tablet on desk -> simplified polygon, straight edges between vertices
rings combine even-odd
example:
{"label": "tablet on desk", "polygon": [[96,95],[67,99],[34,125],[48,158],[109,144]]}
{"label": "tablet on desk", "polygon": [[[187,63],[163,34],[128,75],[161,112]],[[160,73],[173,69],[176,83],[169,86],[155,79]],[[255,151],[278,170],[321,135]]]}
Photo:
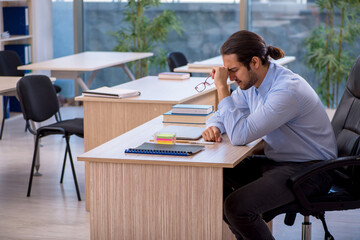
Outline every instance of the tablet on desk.
{"label": "tablet on desk", "polygon": [[199,127],[181,126],[173,125],[169,125],[158,131],[161,132],[172,132],[176,134],[176,139],[179,140],[196,140],[201,138],[202,137],[202,133],[206,128]]}

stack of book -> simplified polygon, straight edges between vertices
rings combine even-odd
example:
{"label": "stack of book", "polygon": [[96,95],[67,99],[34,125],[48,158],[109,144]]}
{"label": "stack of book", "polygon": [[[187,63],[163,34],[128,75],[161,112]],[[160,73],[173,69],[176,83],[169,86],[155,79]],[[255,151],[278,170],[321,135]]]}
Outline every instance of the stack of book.
{"label": "stack of book", "polygon": [[190,77],[190,73],[185,73],[169,72],[163,72],[158,74],[158,79],[161,80],[182,80],[189,79]]}
{"label": "stack of book", "polygon": [[169,124],[192,125],[194,124],[199,125],[205,126],[206,125],[206,121],[210,118],[213,113],[213,106],[211,105],[203,105],[183,104],[178,104],[173,106],[171,110],[163,114],[163,122],[165,125]]}

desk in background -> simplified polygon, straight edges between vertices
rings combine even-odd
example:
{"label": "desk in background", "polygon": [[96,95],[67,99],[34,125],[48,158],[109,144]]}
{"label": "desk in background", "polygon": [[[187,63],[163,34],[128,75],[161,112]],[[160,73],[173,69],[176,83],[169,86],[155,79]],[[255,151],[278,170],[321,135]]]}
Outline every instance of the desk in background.
{"label": "desk in background", "polygon": [[[173,105],[182,103],[187,104],[203,104],[212,105],[216,108],[218,104],[217,92],[214,84],[206,88],[205,91],[199,93],[194,89],[197,84],[205,80],[203,77],[195,77],[185,80],[160,80],[155,76],[148,76],[135,81],[124,83],[113,88],[121,88],[139,90],[142,94],[137,97],[119,99],[111,98],[89,97],[76,97],[75,101],[83,101],[84,119],[84,139],[85,151],[88,151],[128,131],[170,110]],[[88,175],[89,174],[87,164],[85,164],[85,179],[86,207],[89,211],[89,203],[90,199],[88,193],[89,180]],[[231,84],[229,80],[228,84]]]}
{"label": "desk in background", "polygon": [[[196,67],[182,66],[174,69],[175,72],[183,72],[202,73],[210,73],[212,69],[213,68],[208,66],[215,65],[213,66],[223,65],[223,63],[222,56],[216,56],[218,57],[211,58],[206,60],[193,63],[194,64],[198,63],[200,67],[202,65],[207,66],[203,68],[199,67]],[[287,64],[296,60],[296,57],[292,56],[284,56],[286,57],[276,60],[272,60],[272,62],[279,63],[277,64],[283,65]]]}
{"label": "desk in background", "polygon": [[[84,90],[88,90],[91,83],[99,70],[110,67],[122,67],[131,80],[135,80],[134,76],[127,67],[125,63],[153,56],[153,53],[118,52],[108,52],[93,51],[89,52],[85,52],[63,57],[27,65],[19,66],[19,70],[51,70],[51,76],[60,79],[74,79],[80,86]],[[80,75],[85,72],[92,72],[86,84]]]}
{"label": "desk in background", "polygon": [[233,146],[226,135],[223,136],[223,142],[212,145],[206,145],[206,149],[195,155],[187,157],[139,154],[125,154],[124,149],[134,147],[152,138],[152,134],[164,127],[160,116],[94,149],[79,156],[77,160],[89,163],[90,189],[91,200],[90,207],[90,223],[91,239],[125,239],[149,239],[166,240],[170,239],[207,240],[235,239],[223,221],[223,196],[222,192],[223,180],[223,168],[233,168],[243,159],[262,146],[262,141],[256,141],[250,146]]}

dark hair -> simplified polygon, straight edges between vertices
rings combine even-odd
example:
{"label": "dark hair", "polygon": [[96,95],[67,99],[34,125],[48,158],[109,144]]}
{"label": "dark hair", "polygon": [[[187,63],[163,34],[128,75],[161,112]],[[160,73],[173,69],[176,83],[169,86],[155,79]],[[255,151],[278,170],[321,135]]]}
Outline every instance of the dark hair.
{"label": "dark hair", "polygon": [[269,56],[275,60],[284,57],[284,52],[279,48],[271,46],[267,46],[263,38],[257,34],[246,30],[242,30],[237,32],[236,32],[229,37],[222,46],[220,50],[221,55],[225,55],[236,54],[237,56],[237,60],[249,69],[250,69],[250,63],[253,57],[256,56],[260,58],[263,65],[267,64],[269,61]]}

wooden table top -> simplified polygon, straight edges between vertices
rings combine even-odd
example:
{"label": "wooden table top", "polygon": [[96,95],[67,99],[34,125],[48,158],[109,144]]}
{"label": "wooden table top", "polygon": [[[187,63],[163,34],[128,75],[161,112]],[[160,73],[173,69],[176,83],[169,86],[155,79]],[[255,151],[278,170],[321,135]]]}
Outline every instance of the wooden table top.
{"label": "wooden table top", "polygon": [[[0,95],[6,93],[14,91],[16,91],[16,86],[17,82],[23,77],[13,76],[0,76]],[[55,78],[50,78],[51,81],[55,81]]]}
{"label": "wooden table top", "polygon": [[[185,72],[204,73],[210,73],[212,69],[212,67],[219,66],[223,66],[223,63],[222,56],[217,56],[212,58],[192,63],[189,63],[189,67],[188,65],[179,67],[174,69],[175,72]],[[272,62],[282,65],[292,62],[296,60],[296,56],[286,56],[282,58],[277,60],[272,60]]]}
{"label": "wooden table top", "polygon": [[64,71],[93,71],[109,67],[115,66],[129,62],[153,56],[153,53],[122,52],[115,52],[89,51],[53,59],[32,64],[24,65],[18,67],[19,70],[41,70]]}
{"label": "wooden table top", "polygon": [[[75,98],[75,100],[80,101],[90,101],[113,102],[132,102],[161,103],[176,104],[180,102],[183,102],[202,95],[206,94],[211,91],[216,91],[215,83],[206,87],[206,89],[200,93],[195,90],[195,86],[201,82],[202,82],[206,79],[203,77],[192,77],[186,80],[159,80],[157,76],[148,76],[138,80],[129,82],[115,86],[113,88],[120,88],[137,90],[141,92],[140,96],[133,97],[120,99],[112,98],[88,97],[80,96]],[[229,85],[235,82],[228,81]]]}
{"label": "wooden table top", "polygon": [[214,167],[231,168],[237,165],[242,159],[251,154],[255,147],[259,147],[262,143],[260,140],[254,141],[252,144],[244,146],[233,146],[226,135],[223,135],[223,141],[220,143],[216,143],[213,145],[205,145],[205,150],[202,151],[192,156],[176,156],[164,155],[136,154],[124,153],[125,149],[139,146],[144,142],[149,141],[154,133],[163,127],[162,120],[162,116],[160,116],[124,134],[85,153],[81,154],[78,158],[79,161],[99,162],[122,163],[147,164],[156,165],[168,165],[191,166]]}

